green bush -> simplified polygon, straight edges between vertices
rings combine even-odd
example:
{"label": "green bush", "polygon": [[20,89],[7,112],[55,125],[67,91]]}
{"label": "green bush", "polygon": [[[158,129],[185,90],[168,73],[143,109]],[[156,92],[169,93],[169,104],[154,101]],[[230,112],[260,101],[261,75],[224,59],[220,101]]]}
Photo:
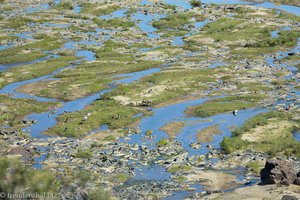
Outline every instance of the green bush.
{"label": "green bush", "polygon": [[168,144],[168,140],[164,138],[162,139],[158,142],[157,141],[157,145],[158,147],[165,146]]}
{"label": "green bush", "polygon": [[83,185],[90,180],[91,180],[92,174],[90,171],[80,171],[77,175],[77,176],[79,180],[79,184],[82,185]]}
{"label": "green bush", "polygon": [[20,17],[15,17],[13,18],[12,18],[5,24],[4,25],[5,28],[9,28],[16,29],[26,25],[31,22],[34,21],[28,18]]}
{"label": "green bush", "polygon": [[90,150],[78,149],[78,150],[75,156],[77,158],[91,158],[93,155],[91,151]]}
{"label": "green bush", "polygon": [[284,155],[286,156],[290,156],[294,155],[299,158],[300,156],[300,142],[296,141],[290,134],[290,137],[284,137],[277,139],[278,140],[263,143],[258,146],[258,149],[265,152],[271,156],[275,156],[278,154]]}
{"label": "green bush", "polygon": [[71,9],[73,9],[73,5],[69,2],[62,2],[54,7],[57,9],[73,10]]}
{"label": "green bush", "polygon": [[190,3],[192,7],[200,7],[202,4],[203,3],[199,0],[191,0]]}
{"label": "green bush", "polygon": [[300,37],[300,33],[299,31],[295,31],[291,30],[293,31],[283,31],[278,34],[281,35],[277,38],[272,38],[266,39],[266,40],[251,44],[247,44],[246,47],[254,48],[273,47],[279,46],[286,47],[292,46],[296,44],[299,37]]}
{"label": "green bush", "polygon": [[230,137],[226,137],[222,140],[221,145],[221,147],[224,151],[225,153],[229,154],[237,150],[244,149],[246,148],[249,143],[249,142],[243,140],[238,137],[228,138]]}
{"label": "green bush", "polygon": [[187,165],[175,165],[171,167],[168,169],[168,172],[173,173],[180,172],[184,172],[189,171],[193,168],[191,166]]}
{"label": "green bush", "polygon": [[159,29],[175,29],[180,28],[185,25],[189,22],[192,16],[192,14],[190,13],[175,13],[159,20],[153,22],[153,26]]}
{"label": "green bush", "polygon": [[56,180],[55,176],[49,172],[43,171],[39,171],[33,170],[25,166],[20,162],[18,160],[5,158],[1,157],[0,160],[0,191],[7,193],[19,193],[23,192],[32,193],[37,193],[41,194],[45,192],[58,192],[59,184]]}
{"label": "green bush", "polygon": [[105,190],[98,189],[98,190],[93,191],[88,194],[87,200],[108,200],[112,199],[111,194],[109,191],[105,191]]}

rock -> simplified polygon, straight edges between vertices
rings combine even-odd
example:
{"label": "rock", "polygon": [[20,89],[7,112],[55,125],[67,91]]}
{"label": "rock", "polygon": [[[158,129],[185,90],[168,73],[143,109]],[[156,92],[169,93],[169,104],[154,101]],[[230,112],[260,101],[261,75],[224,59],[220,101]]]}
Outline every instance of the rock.
{"label": "rock", "polygon": [[194,156],[188,157],[188,161],[190,165],[191,164],[192,166],[199,167],[206,167],[208,166],[204,155],[200,155],[202,156]]}
{"label": "rock", "polygon": [[199,143],[191,143],[189,146],[194,149],[200,149],[201,148],[201,144]]}
{"label": "rock", "polygon": [[17,147],[13,149],[8,152],[9,155],[19,155],[21,156],[21,160],[26,163],[31,163],[33,160],[33,152],[29,149],[27,149],[23,147]]}
{"label": "rock", "polygon": [[36,122],[33,120],[22,120],[22,123],[28,125],[34,124]]}
{"label": "rock", "polygon": [[291,52],[287,54],[289,55],[287,56],[292,56],[297,54],[295,52]]}
{"label": "rock", "polygon": [[300,186],[300,177],[298,177],[294,180],[293,184],[298,185]]}
{"label": "rock", "polygon": [[83,190],[80,190],[76,193],[75,200],[83,200],[87,199],[87,192]]}
{"label": "rock", "polygon": [[298,200],[298,198],[290,195],[284,195],[281,200]]}
{"label": "rock", "polygon": [[297,178],[297,175],[290,161],[278,159],[273,159],[275,160],[268,160],[265,165],[264,169],[261,170],[260,175],[262,183],[263,184],[276,184],[289,185],[293,183]]}

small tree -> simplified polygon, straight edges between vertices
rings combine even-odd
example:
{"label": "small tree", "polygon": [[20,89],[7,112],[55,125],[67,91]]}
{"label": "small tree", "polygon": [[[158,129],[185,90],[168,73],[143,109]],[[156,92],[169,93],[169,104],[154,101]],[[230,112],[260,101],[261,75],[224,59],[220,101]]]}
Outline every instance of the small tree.
{"label": "small tree", "polygon": [[200,7],[202,4],[203,3],[199,0],[191,0],[190,3],[192,7]]}

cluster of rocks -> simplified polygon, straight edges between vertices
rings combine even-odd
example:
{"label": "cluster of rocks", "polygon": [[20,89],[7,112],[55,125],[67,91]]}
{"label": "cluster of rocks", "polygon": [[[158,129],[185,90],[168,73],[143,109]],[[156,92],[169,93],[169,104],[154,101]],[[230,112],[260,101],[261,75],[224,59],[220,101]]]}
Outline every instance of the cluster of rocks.
{"label": "cluster of rocks", "polygon": [[[274,159],[272,160],[268,160],[265,165],[265,166],[261,171],[260,173],[262,184],[274,184],[289,185],[291,184],[300,185],[300,170],[294,167],[292,162],[284,159]],[[298,167],[299,169],[299,164]]]}

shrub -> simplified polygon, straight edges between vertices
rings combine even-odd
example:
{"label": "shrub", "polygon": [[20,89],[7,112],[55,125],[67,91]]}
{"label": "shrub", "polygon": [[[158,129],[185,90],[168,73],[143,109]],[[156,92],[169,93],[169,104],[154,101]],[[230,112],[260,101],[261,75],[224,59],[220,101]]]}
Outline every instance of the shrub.
{"label": "shrub", "polygon": [[17,160],[13,159],[3,158],[3,156],[0,160],[0,191],[7,193],[16,193],[14,192],[23,193],[21,192],[36,193],[53,192],[57,192],[59,183],[56,180],[55,175],[45,171],[36,171],[24,166],[22,163]]}
{"label": "shrub", "polygon": [[164,138],[160,140],[157,144],[158,147],[165,146],[168,144],[168,140]]}
{"label": "shrub", "polygon": [[93,155],[91,151],[90,150],[78,149],[78,150],[75,156],[77,158],[91,158]]}
{"label": "shrub", "polygon": [[203,3],[199,0],[191,0],[190,3],[192,7],[200,7],[202,4]]}
{"label": "shrub", "polygon": [[57,10],[58,9],[62,9],[71,10],[73,9],[73,5],[69,2],[61,2],[60,4],[56,5]]}
{"label": "shrub", "polygon": [[191,166],[187,165],[177,165],[170,167],[168,170],[168,172],[173,173],[180,172],[184,172],[189,171],[193,168]]}
{"label": "shrub", "polygon": [[87,200],[108,200],[112,199],[111,197],[111,193],[108,191],[103,190],[99,189],[98,189],[94,191],[93,191],[88,194]]}
{"label": "shrub", "polygon": [[238,137],[228,138],[230,137],[225,137],[221,143],[221,148],[223,149],[225,153],[229,154],[237,150],[241,149],[245,149],[249,143],[249,142],[243,140]]}
{"label": "shrub", "polygon": [[81,185],[83,185],[91,179],[92,175],[93,174],[89,171],[82,171],[78,173],[77,176],[79,179],[80,186]]}

